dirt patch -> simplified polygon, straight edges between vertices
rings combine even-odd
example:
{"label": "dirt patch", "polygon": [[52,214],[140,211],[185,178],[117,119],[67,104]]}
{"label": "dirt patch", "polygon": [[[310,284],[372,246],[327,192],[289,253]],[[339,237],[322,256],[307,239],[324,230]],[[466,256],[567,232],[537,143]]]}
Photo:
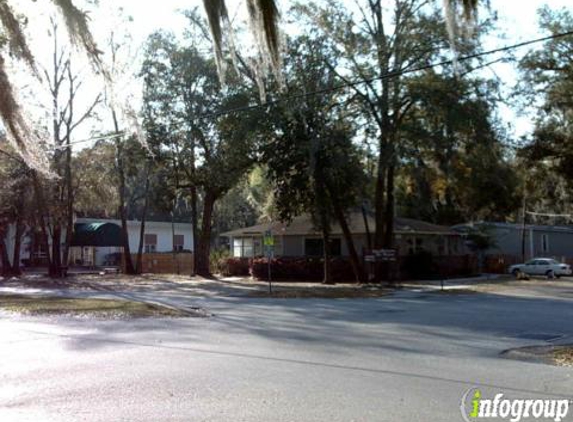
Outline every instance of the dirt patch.
{"label": "dirt patch", "polygon": [[547,346],[531,346],[507,350],[501,353],[501,357],[529,362],[544,363],[559,366],[573,368],[573,345],[549,345]]}
{"label": "dirt patch", "polygon": [[569,367],[573,368],[573,346],[565,346],[553,351],[553,357],[552,355],[553,360],[557,365],[562,366]]}
{"label": "dirt patch", "polygon": [[389,295],[393,290],[385,288],[375,287],[341,287],[331,286],[297,287],[274,286],[272,294],[269,294],[268,290],[258,290],[248,293],[246,297],[269,298],[292,299],[321,298],[330,299],[357,298],[374,298],[383,297]]}
{"label": "dirt patch", "polygon": [[162,306],[131,301],[104,299],[76,298],[65,298],[16,295],[0,295],[0,310],[27,315],[60,315],[90,317],[109,319],[110,318],[135,318],[158,317],[183,317],[190,315],[184,312]]}
{"label": "dirt patch", "polygon": [[461,288],[449,289],[445,288],[447,289],[432,291],[431,294],[444,295],[458,296],[465,295],[477,294],[480,292],[477,290],[475,290],[467,288]]}

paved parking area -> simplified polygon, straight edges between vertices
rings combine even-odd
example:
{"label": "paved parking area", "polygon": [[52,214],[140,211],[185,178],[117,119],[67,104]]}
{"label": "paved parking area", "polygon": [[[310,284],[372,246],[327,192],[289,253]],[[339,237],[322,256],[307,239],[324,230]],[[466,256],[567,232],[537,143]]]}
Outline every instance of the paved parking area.
{"label": "paved parking area", "polygon": [[388,297],[372,299],[260,299],[231,295],[186,295],[184,290],[141,289],[141,294],[208,309],[215,316],[207,318],[99,321],[73,318],[28,318],[4,315],[0,322],[0,421],[262,421],[461,421],[460,402],[467,389],[478,386],[486,396],[500,392],[509,397],[573,397],[573,369],[504,359],[498,355],[506,349],[531,345],[573,342],[573,287],[569,281],[508,282],[494,291],[487,291],[487,283],[479,285],[480,293],[442,294],[426,289],[402,290]]}

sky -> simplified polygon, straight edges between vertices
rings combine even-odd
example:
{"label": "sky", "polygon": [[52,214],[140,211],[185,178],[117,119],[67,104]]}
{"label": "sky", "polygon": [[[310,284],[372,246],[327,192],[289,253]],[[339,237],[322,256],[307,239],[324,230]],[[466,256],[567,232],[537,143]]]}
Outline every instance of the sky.
{"label": "sky", "polygon": [[[202,11],[202,0],[163,0],[156,2],[137,0],[99,0],[100,7],[91,14],[91,26],[96,38],[100,39],[113,30],[127,32],[131,39],[131,55],[136,55],[149,34],[159,29],[169,30],[180,34],[185,30],[186,21],[179,11],[197,7]],[[485,49],[495,48],[539,37],[546,34],[539,34],[537,23],[537,9],[546,4],[553,8],[571,7],[571,0],[490,0],[490,12],[498,13],[498,32],[483,41]],[[37,58],[40,62],[49,60],[51,41],[46,36],[46,16],[50,13],[49,9],[41,9],[39,2],[27,2],[33,9],[24,10],[28,16],[34,16],[29,27],[36,51],[44,52]],[[531,116],[523,115],[513,104],[500,107],[500,112],[510,132],[516,139],[531,131]],[[507,90],[517,82],[518,75],[512,65],[504,64],[497,64],[486,70],[497,77],[508,86]],[[238,19],[244,19],[245,7],[243,1],[227,1],[230,8],[230,14]],[[117,10],[118,7],[123,7],[125,16],[131,17],[131,22],[126,22],[113,16],[112,10]],[[94,128],[86,124],[81,130],[81,136],[87,137]],[[291,4],[290,0],[279,1],[279,6],[283,11]],[[138,91],[140,86],[130,87],[126,81],[125,86],[126,91]],[[84,96],[87,102],[96,92],[84,91]],[[527,48],[516,51],[517,57],[526,52]],[[42,103],[46,100],[39,94],[35,98]],[[129,60],[134,67],[138,61]],[[347,4],[352,5],[354,0],[349,0]],[[81,6],[81,0],[75,3]],[[131,95],[137,97],[137,93]]]}

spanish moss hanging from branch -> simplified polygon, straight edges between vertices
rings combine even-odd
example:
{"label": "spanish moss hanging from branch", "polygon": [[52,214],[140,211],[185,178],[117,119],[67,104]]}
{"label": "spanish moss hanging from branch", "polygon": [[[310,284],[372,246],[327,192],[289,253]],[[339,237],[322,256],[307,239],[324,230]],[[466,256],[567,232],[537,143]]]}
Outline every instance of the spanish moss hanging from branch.
{"label": "spanish moss hanging from branch", "polygon": [[[280,16],[275,0],[247,0],[249,22],[260,56],[260,61],[259,65],[272,72],[280,83],[282,66],[280,51],[281,40],[278,23]],[[224,0],[204,0],[204,5],[211,30],[219,75],[222,81],[224,81],[226,69],[223,54],[224,47],[228,47],[231,53],[234,54],[233,32],[229,18],[227,8]]]}

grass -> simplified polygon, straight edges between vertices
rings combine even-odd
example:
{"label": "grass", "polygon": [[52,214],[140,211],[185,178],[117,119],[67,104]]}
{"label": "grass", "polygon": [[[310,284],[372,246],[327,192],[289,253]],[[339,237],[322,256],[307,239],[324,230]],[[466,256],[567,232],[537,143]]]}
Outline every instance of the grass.
{"label": "grass", "polygon": [[372,298],[383,297],[389,294],[390,290],[381,288],[342,287],[330,286],[302,287],[294,287],[274,286],[272,294],[265,290],[259,290],[251,292],[247,295],[248,297],[267,298],[294,299],[320,298],[327,299],[360,298]]}
{"label": "grass", "polygon": [[44,297],[17,295],[0,295],[0,309],[5,311],[28,315],[57,315],[80,316],[90,316],[100,318],[134,318],[157,317],[182,317],[187,315],[185,313],[172,309],[156,305],[130,301],[101,299]]}
{"label": "grass", "polygon": [[552,356],[554,363],[560,366],[573,367],[573,346],[567,346],[565,347],[561,347],[553,351],[553,356]]}
{"label": "grass", "polygon": [[461,295],[476,294],[479,292],[476,290],[465,288],[454,288],[456,289],[448,288],[444,288],[444,290],[438,290],[432,291],[432,293],[442,295]]}

